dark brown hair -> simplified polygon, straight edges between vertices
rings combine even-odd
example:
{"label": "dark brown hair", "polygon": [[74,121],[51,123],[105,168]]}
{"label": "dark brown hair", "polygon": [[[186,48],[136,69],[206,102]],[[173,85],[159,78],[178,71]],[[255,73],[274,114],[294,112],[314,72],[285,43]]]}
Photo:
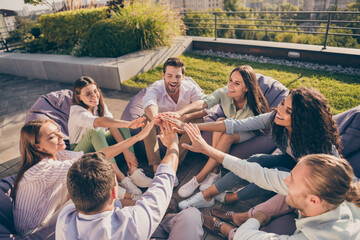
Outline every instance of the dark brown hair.
{"label": "dark brown hair", "polygon": [[15,206],[16,193],[18,188],[19,183],[23,176],[26,171],[46,157],[52,157],[49,154],[39,151],[36,146],[39,142],[40,136],[41,138],[40,131],[41,127],[46,123],[50,122],[57,126],[58,126],[53,120],[49,119],[42,119],[30,121],[23,126],[21,130],[20,140],[20,144],[21,158],[20,167],[15,179],[13,188],[11,192],[11,197]]}
{"label": "dark brown hair", "polygon": [[309,173],[306,182],[311,193],[325,200],[329,204],[331,205],[330,208],[335,208],[346,200],[346,201],[354,203],[358,207],[360,207],[360,182],[354,182],[355,175],[352,168],[347,160],[330,155],[322,154],[312,154],[301,158],[301,161],[305,163],[309,168]]}
{"label": "dark brown hair", "polygon": [[255,72],[251,66],[247,65],[242,65],[244,66],[239,66],[234,69],[233,70],[230,75],[230,77],[236,71],[238,71],[241,75],[246,86],[248,90],[246,94],[247,103],[254,114],[255,116],[269,111],[269,108],[268,103],[261,90],[258,84],[257,78]]}
{"label": "dark brown hair", "polygon": [[[329,105],[326,99],[318,90],[311,88],[299,87],[290,91],[290,95],[292,99],[291,127],[292,129],[290,140],[290,144],[294,158],[299,158],[308,154],[314,154],[319,153],[332,154],[332,146],[334,145],[340,154],[342,148],[340,136],[334,120],[333,120]],[[277,125],[274,121],[276,110],[273,115],[272,136],[277,144],[282,144],[287,134],[285,127]]]}
{"label": "dark brown hair", "polygon": [[92,213],[101,210],[111,196],[112,190],[116,183],[114,171],[110,162],[106,159],[104,154],[100,152],[93,153],[89,153],[84,155],[70,167],[67,176],[67,187],[70,198],[74,203],[77,210],[86,213]]}
{"label": "dark brown hair", "polygon": [[181,68],[183,76],[185,73],[185,65],[181,59],[177,58],[170,58],[168,59],[167,59],[163,66],[163,73],[167,72],[166,71],[166,67],[169,66],[178,67],[176,68]]}
{"label": "dark brown hair", "polygon": [[89,107],[81,101],[79,96],[81,92],[82,88],[83,88],[88,85],[93,84],[96,86],[100,96],[99,98],[98,115],[99,117],[103,117],[105,113],[104,98],[102,93],[99,87],[95,81],[90,77],[86,76],[83,76],[81,77],[75,81],[73,89],[73,104],[75,105],[79,105],[85,108],[86,109],[90,108]]}

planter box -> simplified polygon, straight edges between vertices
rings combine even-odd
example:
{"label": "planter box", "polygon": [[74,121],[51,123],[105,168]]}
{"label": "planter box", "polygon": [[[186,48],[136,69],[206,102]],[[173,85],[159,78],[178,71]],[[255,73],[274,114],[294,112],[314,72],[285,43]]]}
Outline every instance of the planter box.
{"label": "planter box", "polygon": [[152,68],[164,63],[167,58],[181,55],[184,52],[191,49],[192,37],[180,37],[175,40],[173,45],[169,47],[162,47],[157,49],[141,51],[129,54],[116,58],[105,58],[77,57],[66,55],[36,54],[22,53],[0,53],[0,72],[2,73],[26,77],[30,79],[41,79],[61,82],[72,83],[81,76],[86,75],[94,78],[100,87],[118,90],[122,89],[121,83],[140,73],[145,72]]}

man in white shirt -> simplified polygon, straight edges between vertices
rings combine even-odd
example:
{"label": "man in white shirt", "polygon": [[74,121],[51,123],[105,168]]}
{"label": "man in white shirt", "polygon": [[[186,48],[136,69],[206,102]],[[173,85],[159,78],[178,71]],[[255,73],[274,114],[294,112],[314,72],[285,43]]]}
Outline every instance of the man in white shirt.
{"label": "man in white shirt", "polygon": [[256,212],[238,229],[213,217],[204,216],[204,224],[209,230],[226,236],[230,239],[319,239],[359,239],[360,235],[360,183],[354,175],[353,169],[346,160],[331,155],[319,154],[313,154],[302,157],[290,173],[272,169],[263,168],[259,164],[240,159],[217,150],[208,145],[202,137],[198,127],[190,124],[184,127],[192,142],[192,145],[182,145],[192,151],[204,153],[217,161],[240,177],[256,184],[262,188],[273,191],[286,196],[286,203],[297,210],[300,216],[296,220],[296,230],[292,236],[263,232],[259,230],[260,226],[266,224],[271,217],[262,212]]}
{"label": "man in white shirt", "polygon": [[[143,98],[143,105],[146,118],[150,121],[160,113],[168,112],[171,114],[183,108],[189,104],[201,98],[202,92],[201,88],[197,85],[195,81],[190,78],[185,78],[185,64],[178,58],[169,58],[164,64],[162,73],[163,79],[157,81],[147,88],[147,90]],[[159,131],[159,128],[154,128],[144,140],[145,147],[149,165],[152,165],[155,173],[161,160],[158,141],[156,136]],[[179,164],[181,164],[185,157],[187,152],[187,150],[181,147],[181,143],[191,143],[186,133],[180,137]],[[200,122],[204,120],[201,118],[192,120],[192,122]]]}

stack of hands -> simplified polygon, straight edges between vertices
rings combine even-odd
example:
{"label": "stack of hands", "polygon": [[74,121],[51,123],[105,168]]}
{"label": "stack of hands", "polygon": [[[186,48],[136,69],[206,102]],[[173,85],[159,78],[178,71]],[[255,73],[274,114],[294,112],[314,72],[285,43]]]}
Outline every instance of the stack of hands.
{"label": "stack of hands", "polygon": [[[182,134],[187,133],[191,140],[192,145],[184,144],[181,146],[187,149],[194,152],[200,152],[204,153],[208,146],[210,147],[202,137],[198,126],[191,123],[184,123],[181,119],[179,114],[175,112],[167,112],[165,113],[161,113],[156,116],[151,122],[147,124],[139,134],[141,136],[146,137],[155,124],[159,126],[161,130],[161,134],[158,136],[166,147],[170,144],[170,140],[178,143],[178,138],[176,133],[180,133]],[[138,118],[140,119],[135,120],[139,125],[145,120],[142,118]],[[174,139],[176,135],[176,140]]]}

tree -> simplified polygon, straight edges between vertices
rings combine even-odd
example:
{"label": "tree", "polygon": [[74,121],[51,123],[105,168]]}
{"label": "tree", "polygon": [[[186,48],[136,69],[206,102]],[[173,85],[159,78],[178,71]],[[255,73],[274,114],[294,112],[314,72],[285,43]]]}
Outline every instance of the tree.
{"label": "tree", "polygon": [[223,7],[224,11],[239,11],[243,8],[240,7],[240,1],[238,0],[224,0],[223,3]]}
{"label": "tree", "polygon": [[24,0],[24,3],[27,4],[31,4],[35,6],[40,4],[44,4],[45,5],[51,9],[51,11],[55,12],[56,10],[54,6],[48,1],[50,0]]}

